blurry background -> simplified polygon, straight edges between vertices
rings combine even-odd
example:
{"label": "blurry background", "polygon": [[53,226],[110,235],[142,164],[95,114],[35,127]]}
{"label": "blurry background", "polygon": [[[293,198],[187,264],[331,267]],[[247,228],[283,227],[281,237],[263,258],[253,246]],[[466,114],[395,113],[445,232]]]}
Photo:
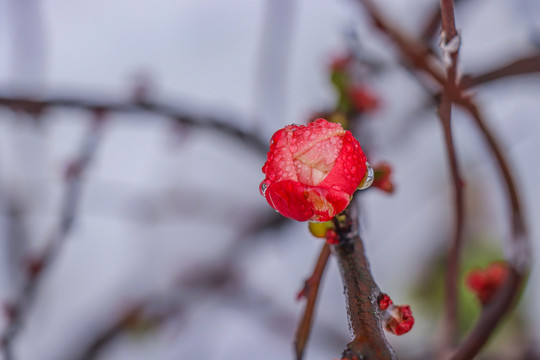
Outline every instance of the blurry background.
{"label": "blurry background", "polygon": [[[0,106],[0,299],[7,310],[0,325],[5,328],[10,305],[25,281],[25,270],[58,233],[65,194],[79,154],[95,151],[81,181],[75,221],[45,272],[13,346],[16,360],[103,359],[164,359],[261,360],[292,359],[292,340],[303,305],[294,298],[313,266],[322,240],[311,237],[305,224],[279,218],[258,192],[265,150],[211,126],[196,127],[144,111],[132,113],[110,112],[97,133],[92,111],[52,107],[30,114]],[[380,98],[378,110],[365,115],[362,132],[356,134],[369,153],[370,162],[385,160],[392,164],[396,191],[392,196],[373,189],[362,193],[364,236],[372,269],[379,286],[399,304],[411,304],[416,320],[415,328],[404,337],[387,336],[402,358],[428,358],[442,324],[442,258],[453,229],[452,195],[441,128],[427,93],[400,64],[391,42],[374,30],[354,1],[307,0],[153,1],[131,0],[0,0],[0,98],[22,95],[38,99],[59,97],[123,103],[142,98],[171,105],[197,120],[209,115],[267,142],[274,131],[289,123],[305,123],[314,112],[334,107],[335,97],[329,78],[329,63],[352,46],[373,65],[362,80]],[[540,219],[540,76],[530,75],[501,80],[475,89],[477,99],[510,158],[524,202],[535,258],[539,252]],[[460,0],[455,17],[462,36],[461,63],[464,73],[477,73],[537,51],[540,44],[540,4],[537,0]],[[500,180],[482,141],[464,113],[456,110],[454,120],[459,158],[466,178],[467,218],[464,271],[502,258],[509,232],[507,211]],[[349,338],[342,284],[335,261],[331,260],[323,281],[307,360],[336,359]],[[502,358],[517,358],[540,337],[540,272],[535,266],[517,311],[489,347]],[[413,34],[418,34],[439,2],[431,0],[380,0],[379,5],[387,15]],[[464,330],[473,322],[478,306],[472,296],[464,293]]]}

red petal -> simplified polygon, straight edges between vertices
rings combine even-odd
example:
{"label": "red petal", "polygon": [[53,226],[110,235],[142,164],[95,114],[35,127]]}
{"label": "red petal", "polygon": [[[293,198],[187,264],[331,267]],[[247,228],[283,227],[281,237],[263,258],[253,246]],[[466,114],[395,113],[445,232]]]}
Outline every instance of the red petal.
{"label": "red petal", "polygon": [[343,191],[351,196],[356,190],[366,172],[366,157],[361,148],[358,142],[352,135],[350,131],[347,131],[343,138],[343,146],[334,166],[323,181],[318,185],[321,186],[332,187],[332,188]]}
{"label": "red petal", "polygon": [[338,213],[344,210],[350,201],[350,197],[346,193],[334,189],[317,186],[307,186],[295,181],[286,180],[284,181],[279,181],[269,186],[265,193],[268,203],[275,209],[284,216],[300,221],[329,221]]}
{"label": "red petal", "polygon": [[266,178],[272,182],[282,180],[291,180],[298,181],[294,167],[292,155],[290,148],[290,143],[292,139],[293,129],[299,127],[292,125],[278,131],[273,135],[271,140],[270,149],[267,154],[267,160],[262,169],[263,173],[266,173]]}

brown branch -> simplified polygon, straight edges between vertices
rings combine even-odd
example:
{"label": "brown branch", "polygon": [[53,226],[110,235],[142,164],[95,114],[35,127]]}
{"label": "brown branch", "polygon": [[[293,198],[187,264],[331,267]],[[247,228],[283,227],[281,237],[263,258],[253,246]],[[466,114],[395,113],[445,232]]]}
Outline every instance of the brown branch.
{"label": "brown branch", "polygon": [[302,291],[307,297],[305,308],[295,336],[295,351],[297,360],[302,360],[305,348],[311,331],[313,315],[318,295],[319,286],[331,252],[328,243],[325,243],[322,248],[315,267],[311,276],[306,280],[304,288]]}
{"label": "brown branch", "polygon": [[91,98],[86,98],[70,96],[51,97],[46,99],[39,100],[35,99],[30,96],[11,96],[0,93],[0,106],[4,106],[16,110],[25,111],[33,113],[39,113],[50,107],[60,107],[93,111],[97,109],[104,110],[111,112],[136,113],[150,113],[173,119],[181,124],[217,132],[233,138],[239,140],[263,155],[268,149],[267,142],[261,139],[258,135],[235,126],[232,121],[223,116],[198,114],[194,112],[185,111],[182,107],[172,105],[144,99],[135,99],[134,101],[122,102],[118,102],[104,101]]}
{"label": "brown branch", "polygon": [[473,75],[465,76],[462,81],[462,87],[466,89],[483,84],[508,77],[522,75],[538,73],[540,72],[540,54],[533,54],[533,55],[512,61],[499,67],[477,75]]}
{"label": "brown branch", "polygon": [[457,65],[459,54],[459,46],[454,50],[445,50],[444,46],[458,35],[455,25],[453,0],[441,0],[442,45],[444,51],[451,51],[446,55],[451,61],[447,68],[447,81],[444,86],[438,110],[438,114],[444,131],[444,137],[454,190],[454,196],[455,226],[453,239],[449,250],[445,280],[445,307],[444,320],[445,328],[443,348],[446,350],[455,345],[458,333],[459,309],[458,297],[460,264],[463,240],[463,232],[465,213],[463,183],[457,158],[451,123],[451,112],[452,106],[451,93],[457,86]]}
{"label": "brown branch", "polygon": [[[427,53],[422,54],[413,50],[419,48],[420,41],[410,40],[406,42],[402,39],[409,39],[402,30],[390,25],[377,11],[370,0],[357,0],[363,3],[378,28],[384,32],[397,44],[402,56],[408,60],[411,66],[425,73],[437,82],[456,104],[462,107],[469,112],[492,153],[506,188],[506,194],[511,212],[510,222],[512,226],[512,238],[510,243],[511,253],[509,261],[510,273],[503,287],[491,304],[484,308],[482,313],[474,328],[456,350],[450,359],[460,360],[471,359],[480,351],[504,316],[511,309],[511,305],[515,303],[519,294],[518,290],[524,286],[529,267],[529,244],[518,192],[512,174],[498,142],[485,122],[473,100],[459,87],[448,87],[444,78],[427,66],[429,57]],[[451,30],[453,15],[443,15],[443,20]],[[424,60],[418,60],[416,56],[424,56]],[[443,0],[443,6],[447,6],[449,2]],[[408,47],[412,46],[413,51]]]}
{"label": "brown branch", "polygon": [[[423,28],[420,33],[420,39],[426,44],[431,43],[434,39],[441,25],[441,9],[439,5],[433,7],[431,15],[427,19]],[[455,0],[454,3],[456,4],[462,0]]]}
{"label": "brown branch", "polygon": [[357,0],[364,7],[375,26],[395,42],[402,55],[403,59],[407,61],[409,66],[417,70],[420,70],[426,73],[437,83],[441,85],[445,84],[446,80],[446,76],[440,63],[431,53],[430,49],[422,43],[409,36],[403,31],[395,26],[383,16],[372,0]]}
{"label": "brown branch", "polygon": [[454,0],[440,0],[441,12],[441,23],[442,29],[445,34],[448,41],[452,40],[457,34],[455,23],[454,12]]}
{"label": "brown branch", "polygon": [[14,341],[24,324],[25,318],[47,270],[58,254],[72,228],[75,221],[78,207],[82,192],[83,175],[94,156],[102,135],[103,113],[99,112],[95,116],[83,140],[81,148],[77,157],[71,164],[67,171],[59,222],[41,254],[28,260],[26,264],[26,278],[15,300],[9,306],[10,310],[7,324],[1,339],[2,350],[6,360],[13,359],[12,347]]}
{"label": "brown branch", "polygon": [[438,4],[434,9],[432,13],[428,18],[423,28],[420,33],[420,38],[426,45],[432,42],[434,39],[438,29],[440,28],[441,20],[441,16],[440,7]]}
{"label": "brown branch", "polygon": [[347,300],[347,309],[351,331],[354,338],[348,345],[342,355],[344,359],[382,360],[397,359],[395,352],[388,343],[382,329],[380,313],[378,305],[378,298],[382,293],[373,279],[365,253],[363,243],[359,235],[358,206],[356,202],[352,201],[348,208],[334,220],[339,240],[338,244],[334,246],[335,254],[338,260]]}
{"label": "brown branch", "polygon": [[512,237],[510,243],[511,253],[508,260],[510,270],[507,279],[493,301],[483,308],[481,315],[472,331],[467,335],[451,359],[458,360],[472,359],[486,343],[496,327],[510,310],[517,300],[528,273],[530,264],[530,248],[520,198],[508,163],[495,137],[485,122],[480,112],[474,103],[466,102],[461,104],[472,116],[480,132],[483,136],[496,161],[497,166],[505,185],[507,198],[511,212]]}
{"label": "brown branch", "polygon": [[445,322],[444,347],[446,348],[453,345],[456,340],[458,324],[458,286],[461,251],[463,240],[463,229],[465,214],[463,184],[459,168],[456,151],[451,128],[451,101],[447,94],[443,92],[438,112],[444,132],[444,136],[451,173],[454,190],[454,198],[455,224],[454,233],[448,256],[445,283]]}

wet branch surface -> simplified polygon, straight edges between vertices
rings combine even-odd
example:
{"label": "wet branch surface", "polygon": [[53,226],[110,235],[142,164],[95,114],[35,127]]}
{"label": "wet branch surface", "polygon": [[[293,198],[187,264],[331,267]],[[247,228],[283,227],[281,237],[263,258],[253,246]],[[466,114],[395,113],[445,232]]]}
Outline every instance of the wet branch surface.
{"label": "wet branch surface", "polygon": [[363,243],[359,234],[359,212],[357,203],[353,200],[347,209],[334,220],[339,240],[339,244],[332,246],[339,264],[347,302],[347,310],[353,339],[342,354],[342,358],[349,360],[357,359],[376,360],[397,359],[395,352],[388,343],[383,331],[378,304],[378,298],[382,293],[373,278],[365,252]]}

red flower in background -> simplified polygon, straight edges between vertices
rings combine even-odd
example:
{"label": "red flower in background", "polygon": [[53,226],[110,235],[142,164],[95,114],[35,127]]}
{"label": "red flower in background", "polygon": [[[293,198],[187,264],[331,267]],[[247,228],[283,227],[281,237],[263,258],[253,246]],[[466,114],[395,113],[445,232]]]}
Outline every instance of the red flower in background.
{"label": "red flower in background", "polygon": [[496,262],[491,264],[485,269],[476,269],[471,271],[466,278],[466,284],[478,298],[482,305],[485,305],[490,302],[493,297],[505,281],[508,274],[508,266],[502,262]]}
{"label": "red flower in background", "polygon": [[371,111],[377,109],[379,106],[379,101],[375,94],[370,91],[367,87],[356,85],[352,85],[349,89],[348,94],[350,98],[352,104],[356,111],[361,112]]}
{"label": "red flower in background", "polygon": [[270,149],[267,155],[267,160],[262,169],[266,176],[260,187],[261,193],[272,207],[284,216],[300,221],[327,221],[346,208],[353,194],[362,180],[366,172],[366,157],[357,141],[352,135],[350,131],[345,131],[339,124],[331,123],[323,119],[318,119],[306,126],[290,125],[276,132],[271,139]]}
{"label": "red flower in background", "polygon": [[372,186],[377,188],[385,192],[389,193],[393,193],[394,189],[394,185],[391,178],[392,168],[389,164],[385,162],[381,162],[373,166],[374,174],[374,180]]}
{"label": "red flower in background", "polygon": [[349,66],[354,62],[354,55],[353,55],[349,53],[344,53],[332,59],[332,61],[330,65],[330,69],[333,71],[338,71],[342,72],[346,71]]}

